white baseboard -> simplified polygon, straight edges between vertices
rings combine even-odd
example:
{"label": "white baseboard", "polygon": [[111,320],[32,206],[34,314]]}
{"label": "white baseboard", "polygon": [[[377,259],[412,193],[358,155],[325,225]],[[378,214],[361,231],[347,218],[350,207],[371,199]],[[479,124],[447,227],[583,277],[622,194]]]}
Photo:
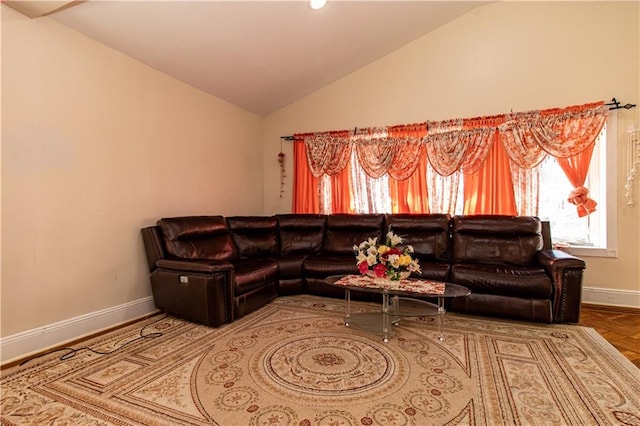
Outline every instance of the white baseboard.
{"label": "white baseboard", "polygon": [[[6,363],[29,356],[83,337],[100,331],[150,314],[157,311],[153,302],[153,298],[150,296],[145,298],[59,322],[23,332],[0,339],[0,363]],[[591,287],[583,287],[582,301],[586,303],[636,308],[640,309],[640,291],[607,289]]]}
{"label": "white baseboard", "polygon": [[6,337],[0,339],[0,360],[2,364],[26,357],[86,336],[150,314],[157,311],[153,302],[153,298],[151,296],[130,302],[117,306],[94,312]]}
{"label": "white baseboard", "polygon": [[582,294],[582,301],[586,303],[635,308],[640,309],[640,291],[608,289],[591,287],[584,287]]}

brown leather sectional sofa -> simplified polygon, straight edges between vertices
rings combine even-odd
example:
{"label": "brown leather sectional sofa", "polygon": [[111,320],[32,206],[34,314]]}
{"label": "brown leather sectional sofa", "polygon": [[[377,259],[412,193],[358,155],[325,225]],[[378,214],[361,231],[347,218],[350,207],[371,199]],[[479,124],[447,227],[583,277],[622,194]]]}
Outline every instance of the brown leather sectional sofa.
{"label": "brown leather sectional sofa", "polygon": [[[343,290],[327,285],[323,279],[330,275],[358,273],[353,247],[369,237],[378,237],[381,242],[389,228],[414,247],[422,269],[422,277],[464,285],[473,292],[469,297],[450,300],[449,310],[475,314],[551,323],[579,322],[584,261],[562,251],[552,250],[548,226],[537,218],[488,215],[468,216],[393,214],[348,215],[283,214],[271,216],[197,216],[160,219],[156,224],[142,229],[154,301],[159,309],[188,320],[212,326],[218,326],[254,311],[278,296],[304,293],[343,298]],[[372,299],[371,293],[362,293],[354,297]]]}

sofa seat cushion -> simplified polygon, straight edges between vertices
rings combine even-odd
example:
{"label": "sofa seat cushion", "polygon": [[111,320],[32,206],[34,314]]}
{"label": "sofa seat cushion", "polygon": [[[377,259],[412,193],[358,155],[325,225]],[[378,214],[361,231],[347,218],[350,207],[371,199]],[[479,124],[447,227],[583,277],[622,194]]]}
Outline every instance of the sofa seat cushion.
{"label": "sofa seat cushion", "polygon": [[343,256],[317,255],[307,256],[303,263],[303,270],[306,277],[316,277],[323,278],[332,275],[360,274],[356,263],[355,255]]}
{"label": "sofa seat cushion", "polygon": [[279,272],[278,265],[275,261],[268,259],[244,259],[233,262],[235,275],[234,290],[236,296],[249,292],[264,286],[269,283],[273,283],[277,281]]}
{"label": "sofa seat cushion", "polygon": [[544,299],[522,298],[510,296],[491,294],[473,293],[467,297],[452,298],[449,308],[452,311],[465,313],[475,315],[487,315],[527,321],[532,321],[550,323],[553,321],[551,303],[549,299]]}
{"label": "sofa seat cushion", "polygon": [[281,279],[296,278],[303,278],[303,262],[307,256],[302,254],[298,254],[296,255],[292,255],[282,256],[275,259],[279,267]]}
{"label": "sofa seat cushion", "polygon": [[544,299],[550,299],[553,291],[551,280],[543,268],[535,267],[524,267],[478,264],[457,264],[452,266],[450,282],[464,286],[470,289],[472,293],[497,294],[505,296],[509,295],[523,298]]}

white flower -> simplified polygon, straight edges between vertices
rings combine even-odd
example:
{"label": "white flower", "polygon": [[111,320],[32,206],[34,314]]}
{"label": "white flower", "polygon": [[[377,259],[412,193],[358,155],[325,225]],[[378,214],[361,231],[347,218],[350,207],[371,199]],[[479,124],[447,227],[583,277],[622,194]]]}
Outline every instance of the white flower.
{"label": "white flower", "polygon": [[375,238],[369,238],[366,243],[370,246],[376,246],[377,244],[377,237],[373,237]]}
{"label": "white flower", "polygon": [[417,260],[413,260],[411,264],[408,267],[409,271],[414,272],[421,272],[421,269]]}
{"label": "white flower", "polygon": [[412,245],[407,245],[406,248],[406,252],[409,253],[414,253],[414,249]]}
{"label": "white flower", "polygon": [[395,246],[401,244],[402,242],[402,238],[391,231],[390,230],[387,234],[387,238],[389,241],[391,246]]}
{"label": "white flower", "polygon": [[370,255],[366,257],[367,262],[369,266],[373,266],[373,265],[377,264],[377,259],[376,255]]}
{"label": "white flower", "polygon": [[394,268],[398,268],[400,267],[399,256],[394,254],[388,256],[388,263]]}

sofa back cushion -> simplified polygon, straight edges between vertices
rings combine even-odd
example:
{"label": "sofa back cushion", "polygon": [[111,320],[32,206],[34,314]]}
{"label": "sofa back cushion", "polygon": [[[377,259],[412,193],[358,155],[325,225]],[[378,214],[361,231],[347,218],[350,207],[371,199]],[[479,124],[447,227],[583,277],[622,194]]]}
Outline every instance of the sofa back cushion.
{"label": "sofa back cushion", "polygon": [[381,214],[333,214],[327,216],[326,228],[323,243],[323,253],[342,255],[351,254],[355,256],[353,246],[358,245],[363,241],[369,238],[377,237],[379,242],[383,242],[384,230],[384,223],[385,215]]}
{"label": "sofa back cushion", "polygon": [[449,258],[451,216],[447,214],[389,214],[386,219],[386,232],[392,231],[403,239],[403,245],[413,245],[415,252],[415,257],[420,260],[429,261],[447,261]]}
{"label": "sofa back cushion", "polygon": [[469,216],[457,216],[453,217],[452,236],[452,259],[454,263],[477,263],[518,266],[528,266],[535,265],[538,252],[543,249],[543,240],[541,232],[541,223],[538,218],[529,216],[471,215]]}
{"label": "sofa back cushion", "polygon": [[249,258],[270,256],[274,256],[278,255],[279,251],[277,229],[277,220],[275,217],[261,216],[235,216],[227,218],[227,223],[238,254],[242,258]]}
{"label": "sofa back cushion", "polygon": [[299,254],[319,254],[322,248],[326,216],[317,214],[284,214],[276,216],[278,221],[280,244],[280,251],[283,256]]}
{"label": "sofa back cushion", "polygon": [[164,218],[157,221],[157,225],[161,231],[167,253],[172,256],[180,258],[191,259],[226,260],[230,260],[235,256],[233,244],[226,222],[222,216],[191,216],[187,217]]}

